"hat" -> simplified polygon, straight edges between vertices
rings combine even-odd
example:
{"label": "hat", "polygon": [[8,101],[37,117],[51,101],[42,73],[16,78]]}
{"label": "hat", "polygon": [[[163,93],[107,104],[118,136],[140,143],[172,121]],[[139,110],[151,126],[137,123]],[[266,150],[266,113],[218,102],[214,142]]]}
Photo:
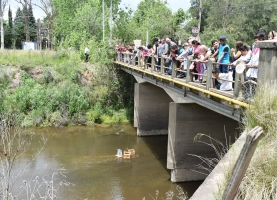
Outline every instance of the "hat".
{"label": "hat", "polygon": [[227,40],[226,36],[220,36],[219,40],[224,41],[226,41]]}
{"label": "hat", "polygon": [[189,44],[187,42],[182,45],[184,46],[188,46]]}
{"label": "hat", "polygon": [[245,65],[244,61],[240,61],[240,62],[236,67],[236,72],[239,74],[243,73],[244,69],[245,69]]}

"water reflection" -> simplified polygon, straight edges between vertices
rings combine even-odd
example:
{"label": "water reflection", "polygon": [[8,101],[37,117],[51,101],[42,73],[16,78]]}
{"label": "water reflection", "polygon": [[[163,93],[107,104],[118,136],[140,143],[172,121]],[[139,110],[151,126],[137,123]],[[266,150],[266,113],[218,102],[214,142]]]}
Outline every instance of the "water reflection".
{"label": "water reflection", "polygon": [[[135,130],[130,124],[124,125],[85,127],[47,128],[37,128],[33,130],[36,134],[31,149],[38,149],[39,145],[39,138],[42,133],[46,135],[48,141],[44,149],[23,176],[19,182],[21,184],[23,180],[30,180],[36,176],[43,176],[47,179],[51,178],[52,172],[56,169],[63,167],[67,170],[67,180],[76,186],[62,189],[60,195],[61,199],[133,199],[142,199],[143,196],[147,199],[152,199],[149,194],[155,197],[155,191],[159,189],[160,197],[166,198],[165,193],[169,190],[176,191],[176,184],[170,183],[170,172],[166,168],[167,144],[167,136],[155,137],[137,137]],[[114,156],[119,148],[123,150],[127,148],[135,149],[137,155],[129,159],[118,158]],[[200,183],[197,182],[193,183],[178,184],[191,195]],[[30,161],[32,157],[31,151],[21,158],[16,166],[17,170]]]}

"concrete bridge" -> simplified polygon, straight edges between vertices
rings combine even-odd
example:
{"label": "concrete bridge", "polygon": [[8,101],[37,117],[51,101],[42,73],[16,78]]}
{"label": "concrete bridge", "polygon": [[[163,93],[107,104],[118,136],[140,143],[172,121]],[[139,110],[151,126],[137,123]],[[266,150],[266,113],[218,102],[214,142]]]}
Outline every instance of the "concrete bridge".
{"label": "concrete bridge", "polygon": [[[155,72],[155,64],[152,58],[151,69],[146,69],[142,68],[139,60],[131,59],[132,55],[126,54],[121,54],[114,63],[127,73],[135,77],[137,81],[135,85],[134,106],[134,125],[137,129],[137,136],[168,135],[167,168],[171,170],[171,182],[178,182],[204,180],[209,173],[205,168],[211,169],[214,166],[207,166],[198,156],[206,158],[218,158],[214,149],[208,145],[200,142],[194,142],[195,136],[199,133],[208,135],[222,143],[226,146],[234,142],[241,132],[239,128],[239,123],[243,117],[243,110],[251,105],[241,101],[241,79],[243,75],[236,75],[235,87],[234,91],[224,92],[213,88],[213,81],[211,72],[214,66],[211,60],[208,63],[207,83],[205,85],[200,83],[193,82],[192,73],[188,72],[185,80],[176,78],[175,73],[176,64],[173,64],[173,72],[172,76],[164,75],[165,66],[163,59],[161,66],[161,73]],[[271,51],[272,55],[276,56],[276,43],[261,42],[260,62],[259,69],[267,68],[269,63],[267,54]],[[263,73],[259,73],[259,81],[268,77],[273,77],[270,70],[266,69]],[[207,138],[200,141],[211,143]],[[277,70],[275,67],[274,71],[276,79]],[[265,54],[266,59],[262,58]],[[191,64],[189,60],[188,66]]]}

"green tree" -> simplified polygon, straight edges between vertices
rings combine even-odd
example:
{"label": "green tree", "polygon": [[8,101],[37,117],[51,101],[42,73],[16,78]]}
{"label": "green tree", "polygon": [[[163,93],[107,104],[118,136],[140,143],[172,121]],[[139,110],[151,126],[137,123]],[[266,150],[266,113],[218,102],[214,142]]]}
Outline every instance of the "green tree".
{"label": "green tree", "polygon": [[30,41],[36,41],[37,35],[37,31],[36,20],[33,14],[33,11],[32,6],[31,4],[28,8],[29,22],[30,39]]}
{"label": "green tree", "polygon": [[16,12],[16,16],[15,16],[13,29],[14,31],[14,42],[15,48],[20,49],[22,48],[22,42],[25,41],[24,26],[25,28],[24,21],[24,17],[23,12],[19,7]]}
{"label": "green tree", "polygon": [[10,7],[9,5],[8,16],[8,24],[5,24],[4,32],[5,34],[4,40],[5,48],[12,48],[13,34],[13,25],[12,12],[10,8]]}
{"label": "green tree", "polygon": [[[257,1],[255,0],[234,0],[230,1],[212,0],[202,0],[203,2],[202,18],[201,23],[201,42],[208,43],[212,40],[223,34],[229,38],[229,44],[234,45],[236,40],[241,40],[250,45],[253,41],[253,37],[257,32],[259,28],[264,28],[268,32],[271,30],[276,29],[277,17],[276,18],[277,4],[272,4],[272,0]],[[189,19],[185,26],[185,31],[191,31],[192,27],[197,25],[198,18],[199,4],[199,0],[191,0],[191,7],[188,12]]]}
{"label": "green tree", "polygon": [[[53,4],[56,16],[54,21],[55,27],[55,36],[61,40],[65,46],[71,46],[79,49],[81,45],[92,38],[94,38],[97,40],[102,40],[102,0],[89,0],[85,1],[67,0],[53,0]],[[111,1],[105,1],[105,29],[107,30],[105,33],[107,36],[109,32],[109,27],[110,7]],[[118,0],[113,0],[113,14],[116,15],[120,1]]]}
{"label": "green tree", "polygon": [[173,16],[171,11],[166,5],[166,1],[158,0],[144,0],[139,3],[137,10],[135,11],[133,19],[135,24],[136,29],[136,33],[134,36],[143,40],[144,41],[146,41],[146,31],[149,31],[149,38],[151,42],[154,38],[159,38],[172,35],[173,33],[172,27],[173,25],[171,18]]}

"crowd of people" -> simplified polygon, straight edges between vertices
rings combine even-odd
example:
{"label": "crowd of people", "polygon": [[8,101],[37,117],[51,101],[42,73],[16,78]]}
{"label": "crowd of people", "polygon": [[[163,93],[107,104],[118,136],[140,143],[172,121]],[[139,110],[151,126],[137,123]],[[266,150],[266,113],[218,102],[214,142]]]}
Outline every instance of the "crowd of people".
{"label": "crowd of people", "polygon": [[[135,45],[116,45],[116,51],[134,55],[132,57],[136,62],[140,62],[140,65],[145,68],[151,68],[152,59],[155,59],[155,69],[159,74],[161,71],[161,59],[165,58],[165,74],[172,75],[173,61],[177,62],[175,70],[177,71],[176,76],[178,78],[185,78],[188,70],[193,74],[194,80],[196,82],[202,83],[206,81],[207,67],[207,63],[208,59],[213,58],[214,60],[215,68],[212,72],[215,82],[215,86],[220,90],[224,90],[226,91],[233,90],[236,72],[241,73],[245,70],[246,72],[245,81],[250,80],[257,82],[258,73],[259,55],[260,49],[256,47],[256,43],[265,39],[263,34],[254,35],[254,40],[251,46],[245,44],[241,41],[237,41],[234,49],[229,47],[226,36],[222,36],[216,40],[212,40],[210,47],[204,45],[196,38],[190,38],[181,45],[177,45],[173,38],[169,38],[155,39],[153,43],[146,46],[135,47]],[[277,31],[270,31],[268,35],[268,40],[277,40]],[[187,67],[187,60],[192,59],[191,65]]]}

